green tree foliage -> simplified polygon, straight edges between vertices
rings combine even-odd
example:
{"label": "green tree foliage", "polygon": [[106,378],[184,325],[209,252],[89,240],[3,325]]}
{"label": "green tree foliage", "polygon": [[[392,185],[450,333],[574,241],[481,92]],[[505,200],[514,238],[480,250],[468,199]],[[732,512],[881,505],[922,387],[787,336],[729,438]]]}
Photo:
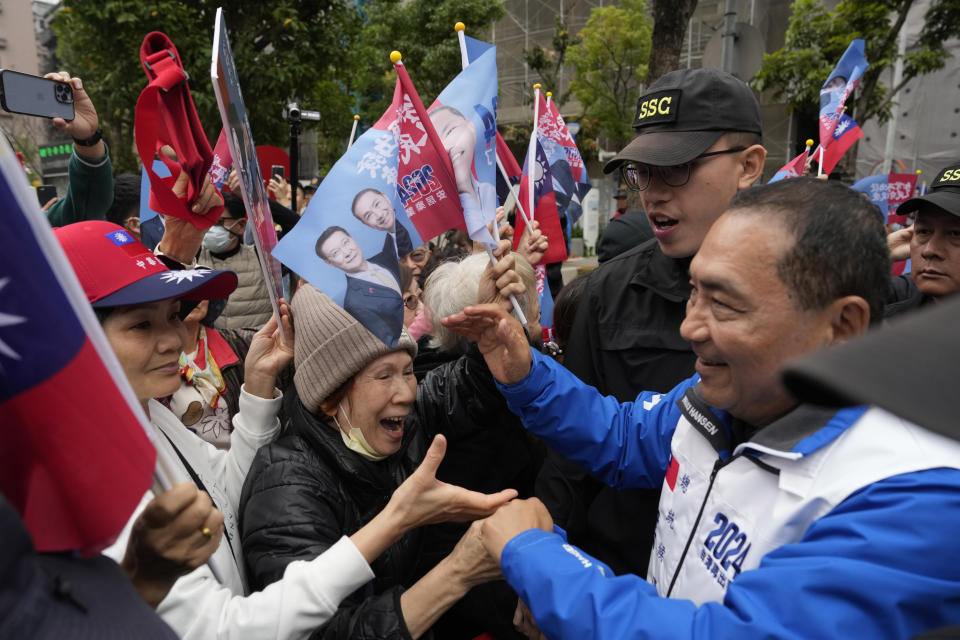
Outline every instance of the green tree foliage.
{"label": "green tree foliage", "polygon": [[579,36],[572,37],[565,23],[564,23],[558,14],[555,18],[555,31],[552,40],[552,49],[538,46],[523,51],[523,58],[530,68],[538,74],[544,86],[544,91],[550,91],[554,93],[553,99],[560,108],[568,101],[571,94],[570,90],[560,92],[560,77],[569,48],[579,44],[581,40]]}
{"label": "green tree foliage", "polygon": [[454,27],[457,22],[464,22],[467,35],[482,40],[494,22],[505,14],[502,0],[381,0],[366,6],[366,25],[358,47],[365,59],[364,81],[367,99],[363,113],[365,121],[373,122],[380,117],[392,98],[396,77],[388,54],[395,49],[402,54],[402,60],[424,104],[428,106],[461,70],[462,66],[458,39]]}
{"label": "green tree foliage", "polygon": [[[231,43],[256,143],[287,147],[289,130],[281,116],[283,105],[296,96],[305,107],[321,111],[321,160],[342,153],[350,129],[353,99],[349,96],[354,61],[350,47],[362,28],[362,19],[349,4],[327,0],[272,0],[268,2],[223,3]],[[139,60],[139,48],[144,36],[152,31],[164,31],[176,45],[189,75],[191,92],[209,140],[214,143],[222,125],[209,76],[212,38],[216,7],[222,3],[206,0],[184,3],[177,0],[67,0],[52,24],[58,37],[57,55],[62,67],[81,77],[93,99],[112,148],[117,170],[137,170],[133,133],[135,101],[147,81]]]}
{"label": "green tree foliage", "polygon": [[620,149],[632,138],[632,123],[636,102],[647,73],[647,62],[650,56],[652,25],[647,13],[646,0],[622,0],[618,6],[593,7],[586,25],[579,34],[581,42],[568,50],[568,57],[575,69],[571,89],[584,108],[584,125],[608,138],[608,148]]}
{"label": "green tree foliage", "polygon": [[765,56],[763,64],[752,82],[757,90],[772,90],[774,99],[786,101],[790,107],[802,112],[816,112],[819,104],[819,90],[852,40],[859,37],[865,40],[865,53],[870,66],[861,79],[852,104],[848,101],[851,116],[861,125],[873,118],[883,123],[890,119],[893,95],[915,77],[943,68],[951,56],[944,46],[944,41],[960,35],[960,0],[934,0],[926,11],[923,28],[916,40],[909,42],[904,62],[903,80],[898,87],[887,87],[880,79],[882,73],[896,61],[898,35],[914,0],[867,1],[863,0],[841,0],[833,10],[827,10],[819,0],[795,0],[783,49]]}

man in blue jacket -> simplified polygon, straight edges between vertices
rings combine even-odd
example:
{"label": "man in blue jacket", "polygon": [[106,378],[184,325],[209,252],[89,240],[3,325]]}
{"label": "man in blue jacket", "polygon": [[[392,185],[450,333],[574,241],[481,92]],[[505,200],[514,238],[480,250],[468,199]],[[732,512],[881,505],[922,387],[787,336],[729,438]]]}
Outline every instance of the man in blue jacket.
{"label": "man in blue jacket", "polygon": [[443,322],[477,341],[511,408],[534,434],[615,488],[663,486],[647,582],[633,575],[614,576],[606,566],[567,543],[539,501],[515,501],[484,522],[483,543],[550,640],[567,638],[828,637],[901,638],[960,618],[960,549],[954,534],[960,527],[960,445],[875,408],[823,409],[800,403],[785,389],[777,372],[790,359],[857,336],[881,316],[889,279],[889,262],[880,213],[860,196],[836,183],[799,178],[741,192],[708,233],[690,268],[692,290],[681,332],[697,356],[696,375],[664,394],[645,392],[626,404],[603,396],[528,347],[520,327],[492,307],[473,307]]}

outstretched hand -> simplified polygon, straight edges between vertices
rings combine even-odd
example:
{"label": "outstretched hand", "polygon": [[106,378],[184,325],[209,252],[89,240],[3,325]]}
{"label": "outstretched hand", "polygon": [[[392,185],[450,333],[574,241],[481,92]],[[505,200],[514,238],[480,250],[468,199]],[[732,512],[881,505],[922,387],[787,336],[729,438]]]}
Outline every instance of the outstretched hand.
{"label": "outstretched hand", "polygon": [[244,387],[248,393],[262,398],[273,399],[277,376],[294,360],[294,328],[290,307],[283,297],[279,301],[279,309],[286,342],[281,341],[276,315],[271,315],[270,319],[254,336],[245,360]]}
{"label": "outstretched hand", "polygon": [[483,494],[443,482],[436,478],[436,472],[446,452],[446,438],[442,435],[436,435],[424,459],[414,473],[403,482],[393,493],[388,508],[394,507],[399,516],[403,532],[425,525],[443,522],[469,521],[487,516],[496,511],[499,507],[517,496],[515,489],[506,489],[494,494]]}
{"label": "outstretched hand", "polygon": [[134,523],[121,566],[141,595],[151,606],[156,607],[178,578],[203,564],[216,551],[223,533],[223,516],[213,505],[208,495],[200,490],[192,483],[180,483],[153,499]]}
{"label": "outstretched hand", "polygon": [[472,523],[445,561],[450,563],[455,575],[469,587],[498,579],[502,577],[500,566],[487,552],[483,545],[481,533],[483,521],[479,520]]}
{"label": "outstretched hand", "polygon": [[532,358],[529,345],[521,324],[496,303],[466,307],[462,312],[440,319],[443,325],[477,343],[478,347],[495,379],[504,384],[512,384],[520,381],[528,375],[531,367]]}

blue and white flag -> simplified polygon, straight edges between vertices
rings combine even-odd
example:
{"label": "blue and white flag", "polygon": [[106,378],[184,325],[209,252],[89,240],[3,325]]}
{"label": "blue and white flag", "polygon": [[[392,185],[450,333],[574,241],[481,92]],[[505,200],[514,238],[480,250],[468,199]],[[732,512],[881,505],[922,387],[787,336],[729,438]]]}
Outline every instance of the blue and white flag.
{"label": "blue and white flag", "polygon": [[[411,117],[408,95],[399,91],[399,81],[394,101],[377,123],[358,138],[324,178],[299,221],[276,245],[273,255],[328,296],[390,347],[396,346],[402,329],[403,315],[402,292],[400,288],[398,259],[424,243],[408,216],[398,190],[399,154],[420,154],[419,140],[408,137],[401,139],[400,119]],[[431,189],[432,174],[418,188],[418,196],[454,198],[443,189]]]}
{"label": "blue and white flag", "polygon": [[844,109],[844,104],[858,83],[863,73],[869,66],[864,54],[865,42],[861,39],[854,39],[849,46],[832,72],[822,86],[820,93],[819,137],[821,146],[826,150],[832,139],[832,134],[839,121]]}
{"label": "blue and white flag", "polygon": [[496,185],[496,138],[497,84],[496,47],[465,36],[470,64],[457,75],[440,94],[427,111],[436,131],[450,156],[469,234],[473,240],[493,246],[493,239],[485,225],[494,221],[497,204]]}

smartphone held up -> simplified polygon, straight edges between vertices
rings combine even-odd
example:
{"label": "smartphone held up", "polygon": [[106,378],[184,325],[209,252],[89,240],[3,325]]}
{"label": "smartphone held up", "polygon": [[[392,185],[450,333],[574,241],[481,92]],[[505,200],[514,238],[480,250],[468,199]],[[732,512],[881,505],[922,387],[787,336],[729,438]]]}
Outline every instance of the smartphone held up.
{"label": "smartphone held up", "polygon": [[0,105],[6,112],[50,118],[61,118],[67,121],[74,120],[73,88],[68,83],[40,77],[5,69],[0,71]]}

